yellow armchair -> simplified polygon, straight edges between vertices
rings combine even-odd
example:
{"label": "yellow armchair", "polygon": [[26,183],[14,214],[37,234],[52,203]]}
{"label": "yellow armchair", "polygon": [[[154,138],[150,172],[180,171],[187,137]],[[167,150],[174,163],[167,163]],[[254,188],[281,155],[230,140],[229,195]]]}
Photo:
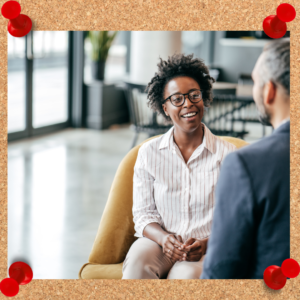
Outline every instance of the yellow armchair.
{"label": "yellow armchair", "polygon": [[[103,213],[95,240],[87,263],[83,265],[79,272],[79,279],[121,279],[123,262],[130,247],[135,240],[134,233],[134,227],[132,211],[133,197],[133,178],[134,168],[139,148],[143,143],[132,149],[123,159],[118,168],[111,187],[107,203]],[[240,139],[229,137],[219,137],[233,144],[238,148],[248,144]]]}

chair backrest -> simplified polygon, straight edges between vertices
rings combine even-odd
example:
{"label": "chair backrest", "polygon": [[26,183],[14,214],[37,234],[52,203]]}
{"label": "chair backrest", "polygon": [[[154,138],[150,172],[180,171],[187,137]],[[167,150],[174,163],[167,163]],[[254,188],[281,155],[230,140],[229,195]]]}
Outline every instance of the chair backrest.
{"label": "chair backrest", "polygon": [[152,118],[153,114],[151,110],[147,107],[147,95],[145,92],[146,87],[145,85],[137,84],[127,82],[125,83],[126,87],[126,91],[125,93],[129,109],[130,117],[131,121],[135,126],[139,126],[148,125],[152,122]]}
{"label": "chair backrest", "polygon": [[[123,159],[118,168],[112,184],[106,206],[102,216],[96,237],[89,258],[89,263],[108,264],[115,264],[123,262],[130,247],[135,240],[134,233],[134,227],[132,211],[133,197],[133,181],[134,167],[139,149],[143,143],[130,150],[130,151]],[[239,148],[248,144],[244,141],[236,138],[228,137],[220,137],[223,139],[235,145]]]}
{"label": "chair backrest", "polygon": [[[152,127],[157,127],[157,125],[161,125],[165,124],[163,116],[158,116],[156,112],[154,112],[148,107],[147,102],[146,85],[144,85],[128,82],[124,82],[126,88],[125,93],[129,109],[130,117],[132,123],[137,127],[141,127],[145,126]],[[164,132],[168,131],[166,129]]]}

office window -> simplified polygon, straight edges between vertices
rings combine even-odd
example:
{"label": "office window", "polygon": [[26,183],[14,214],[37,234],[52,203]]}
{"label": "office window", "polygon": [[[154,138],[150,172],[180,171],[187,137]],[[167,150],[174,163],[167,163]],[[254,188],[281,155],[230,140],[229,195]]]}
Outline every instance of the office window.
{"label": "office window", "polygon": [[8,34],[8,66],[7,64],[8,72],[8,95],[7,93],[8,101],[8,133],[20,131],[24,130],[26,126],[25,99],[25,77],[26,79],[25,70],[25,37],[21,38],[16,38]]}
{"label": "office window", "polygon": [[67,121],[68,115],[68,93],[68,31],[33,31],[33,58],[34,56],[33,65],[33,127],[37,128],[43,126],[60,123]]}

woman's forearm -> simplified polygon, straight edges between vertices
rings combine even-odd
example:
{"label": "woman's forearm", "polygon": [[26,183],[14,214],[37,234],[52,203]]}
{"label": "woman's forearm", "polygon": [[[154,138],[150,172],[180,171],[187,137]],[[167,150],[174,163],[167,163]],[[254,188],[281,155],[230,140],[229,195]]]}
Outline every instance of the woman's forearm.
{"label": "woman's forearm", "polygon": [[154,241],[159,245],[162,246],[162,242],[164,237],[169,234],[168,232],[164,231],[158,223],[150,223],[144,228],[143,233],[144,236]]}

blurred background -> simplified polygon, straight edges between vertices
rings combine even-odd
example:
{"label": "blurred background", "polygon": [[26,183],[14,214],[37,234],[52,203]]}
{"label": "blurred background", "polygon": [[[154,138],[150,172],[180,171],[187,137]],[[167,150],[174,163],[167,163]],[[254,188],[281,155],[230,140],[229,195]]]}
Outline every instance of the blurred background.
{"label": "blurred background", "polygon": [[8,34],[8,265],[18,260],[27,261],[32,267],[35,279],[76,279],[81,266],[87,261],[115,173],[120,162],[130,149],[149,137],[166,132],[171,127],[148,108],[145,87],[156,71],[159,57],[165,59],[176,52],[182,52],[203,59],[216,81],[213,88],[214,100],[211,108],[206,110],[203,122],[217,135],[227,135],[241,138],[251,143],[272,133],[272,128],[263,126],[258,122],[256,110],[252,97],[252,84],[251,73],[256,61],[269,39],[262,31],[236,31],[140,32],[121,31],[117,32],[93,32],[33,31],[23,38],[14,38]]}

